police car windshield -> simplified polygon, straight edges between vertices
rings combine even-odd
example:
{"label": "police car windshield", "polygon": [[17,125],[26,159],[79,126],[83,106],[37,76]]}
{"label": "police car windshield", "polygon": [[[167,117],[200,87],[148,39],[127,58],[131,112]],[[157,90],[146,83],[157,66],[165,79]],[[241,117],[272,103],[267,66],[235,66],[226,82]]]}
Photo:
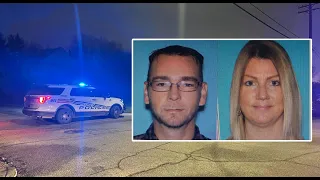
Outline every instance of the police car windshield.
{"label": "police car windshield", "polygon": [[46,86],[37,86],[39,87],[35,87],[30,90],[27,94],[28,95],[59,95],[63,92],[64,88],[50,88]]}

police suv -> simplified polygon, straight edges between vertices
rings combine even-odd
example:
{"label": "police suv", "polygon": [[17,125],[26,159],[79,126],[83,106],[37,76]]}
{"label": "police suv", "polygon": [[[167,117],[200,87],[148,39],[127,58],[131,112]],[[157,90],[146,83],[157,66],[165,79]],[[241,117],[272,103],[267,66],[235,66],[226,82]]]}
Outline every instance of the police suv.
{"label": "police suv", "polygon": [[94,87],[88,86],[82,83],[78,85],[56,84],[50,84],[39,86],[37,86],[29,91],[27,95],[24,98],[24,103],[23,114],[34,117],[41,118],[54,118],[58,123],[63,124],[70,123],[73,118],[80,117],[103,116],[110,116],[116,119],[123,113],[125,109],[125,105],[122,99],[108,96],[105,96],[101,93]]}

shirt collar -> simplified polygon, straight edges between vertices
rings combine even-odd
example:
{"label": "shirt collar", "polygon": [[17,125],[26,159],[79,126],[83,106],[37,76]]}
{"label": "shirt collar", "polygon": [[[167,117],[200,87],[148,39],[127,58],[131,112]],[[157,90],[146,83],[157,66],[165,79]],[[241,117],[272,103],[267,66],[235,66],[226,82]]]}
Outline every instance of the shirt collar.
{"label": "shirt collar", "polygon": [[[155,134],[154,129],[154,125],[152,122],[151,124],[147,130],[145,134],[145,139],[152,140],[159,140]],[[196,124],[195,126],[194,135],[192,139],[193,140],[210,140],[210,139],[201,134],[198,126]]]}

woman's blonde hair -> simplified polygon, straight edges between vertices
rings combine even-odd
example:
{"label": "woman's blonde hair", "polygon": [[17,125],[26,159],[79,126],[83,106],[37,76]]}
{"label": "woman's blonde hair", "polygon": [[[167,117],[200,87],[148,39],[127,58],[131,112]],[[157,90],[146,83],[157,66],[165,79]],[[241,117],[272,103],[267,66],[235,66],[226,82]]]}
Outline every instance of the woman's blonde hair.
{"label": "woman's blonde hair", "polygon": [[290,58],[288,54],[284,48],[278,43],[274,41],[270,40],[251,40],[245,44],[245,45],[241,50],[237,58],[234,68],[230,94],[230,115],[231,131],[231,135],[230,139],[239,140],[245,140],[244,116],[240,111],[240,107],[239,98],[241,82],[248,63],[252,58],[269,59],[272,61],[279,74],[281,87],[282,89],[284,100],[284,114],[283,135],[283,139],[301,139],[301,103],[299,89],[292,66]]}

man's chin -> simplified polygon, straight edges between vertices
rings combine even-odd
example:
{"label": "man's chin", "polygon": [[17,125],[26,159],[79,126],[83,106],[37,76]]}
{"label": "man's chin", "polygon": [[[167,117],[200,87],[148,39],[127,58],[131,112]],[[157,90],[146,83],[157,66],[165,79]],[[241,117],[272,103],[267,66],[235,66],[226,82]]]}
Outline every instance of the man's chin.
{"label": "man's chin", "polygon": [[171,124],[163,122],[161,123],[159,123],[167,127],[168,128],[174,129],[178,129],[184,126],[185,124],[184,123],[180,124]]}
{"label": "man's chin", "polygon": [[177,129],[182,127],[188,124],[191,121],[186,120],[188,121],[179,120],[175,119],[176,120],[168,119],[163,119],[159,118],[161,119],[157,119],[158,122],[163,125],[169,128]]}
{"label": "man's chin", "polygon": [[184,126],[189,124],[192,121],[193,117],[193,116],[191,117],[180,114],[174,113],[168,113],[170,114],[163,113],[161,116],[158,114],[152,109],[151,109],[152,111],[153,119],[157,121],[159,124],[163,125],[168,128],[177,129],[178,129]]}

